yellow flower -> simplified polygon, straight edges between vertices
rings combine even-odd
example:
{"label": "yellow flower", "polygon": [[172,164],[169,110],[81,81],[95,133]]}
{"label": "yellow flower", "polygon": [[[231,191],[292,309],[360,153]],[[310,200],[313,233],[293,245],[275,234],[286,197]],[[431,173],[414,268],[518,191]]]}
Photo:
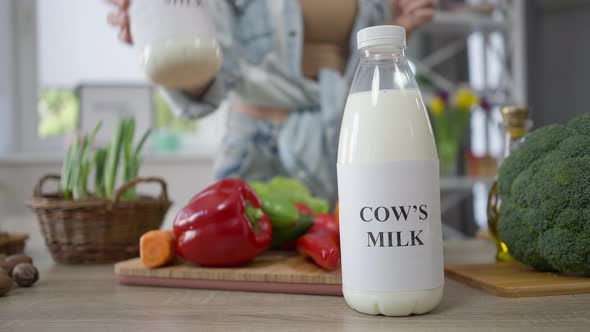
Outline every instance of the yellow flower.
{"label": "yellow flower", "polygon": [[456,107],[461,110],[466,111],[470,111],[473,106],[480,103],[479,97],[476,93],[469,89],[465,88],[459,88],[455,93],[453,98],[453,102]]}
{"label": "yellow flower", "polygon": [[445,104],[442,98],[441,98],[437,96],[431,99],[429,104],[429,108],[432,114],[436,115],[440,115],[444,112]]}

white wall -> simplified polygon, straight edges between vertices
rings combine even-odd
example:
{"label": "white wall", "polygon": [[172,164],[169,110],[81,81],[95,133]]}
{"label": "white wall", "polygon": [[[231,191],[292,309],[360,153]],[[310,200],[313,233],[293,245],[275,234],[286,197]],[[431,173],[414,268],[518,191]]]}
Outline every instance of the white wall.
{"label": "white wall", "polygon": [[14,56],[13,33],[13,10],[11,1],[0,1],[0,155],[8,153],[12,151],[13,145],[14,133],[12,124],[14,123],[14,114],[13,112],[15,99],[14,98],[15,93],[13,84],[14,78],[13,61]]}
{"label": "white wall", "polygon": [[139,62],[139,58],[134,49],[118,40],[118,31],[107,23],[107,14],[115,8],[103,0],[37,0],[37,20],[40,81],[43,86],[53,86],[72,87],[82,81],[117,82],[145,82],[144,76]]}

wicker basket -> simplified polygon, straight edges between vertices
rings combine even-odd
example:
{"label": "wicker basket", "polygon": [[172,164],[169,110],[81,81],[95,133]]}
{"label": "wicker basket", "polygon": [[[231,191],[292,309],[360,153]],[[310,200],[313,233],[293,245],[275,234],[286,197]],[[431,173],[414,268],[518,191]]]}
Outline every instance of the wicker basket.
{"label": "wicker basket", "polygon": [[15,254],[23,252],[25,246],[25,242],[29,237],[29,235],[25,233],[14,233],[0,232],[0,255],[4,254],[9,255]]}
{"label": "wicker basket", "polygon": [[[60,175],[47,175],[40,178],[34,190],[32,200],[28,205],[36,215],[44,238],[53,258],[57,262],[67,264],[80,264],[109,263],[139,256],[139,239],[142,234],[150,230],[159,229],[167,211],[171,204],[168,198],[166,184],[162,179],[154,177],[133,179],[122,186],[116,191],[113,200],[98,198],[90,198],[82,200],[64,200],[60,193],[43,194],[43,184],[49,180],[60,180]],[[130,188],[138,184],[148,182],[161,184],[161,194],[159,198],[155,198],[143,196],[133,200],[125,201],[120,199],[121,195]]]}

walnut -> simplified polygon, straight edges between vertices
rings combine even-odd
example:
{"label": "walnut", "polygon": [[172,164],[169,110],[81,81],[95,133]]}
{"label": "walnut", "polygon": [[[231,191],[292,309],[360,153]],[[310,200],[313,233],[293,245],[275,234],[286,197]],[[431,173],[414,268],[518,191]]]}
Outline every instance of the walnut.
{"label": "walnut", "polygon": [[20,263],[28,263],[32,264],[32,262],[33,262],[31,257],[23,254],[16,254],[7,257],[2,261],[0,261],[0,268],[4,268],[8,274],[9,275],[13,274],[12,273],[13,268]]}
{"label": "walnut", "polygon": [[19,286],[24,287],[30,287],[38,280],[39,276],[38,270],[30,263],[18,263],[14,268],[12,272],[12,278]]}
{"label": "walnut", "polygon": [[13,282],[12,280],[4,270],[0,269],[0,297],[4,295],[11,289]]}

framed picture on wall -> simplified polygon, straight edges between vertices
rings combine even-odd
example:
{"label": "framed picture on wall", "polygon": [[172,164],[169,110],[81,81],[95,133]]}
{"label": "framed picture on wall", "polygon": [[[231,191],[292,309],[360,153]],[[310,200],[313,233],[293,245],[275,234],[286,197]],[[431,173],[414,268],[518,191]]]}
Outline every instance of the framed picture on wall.
{"label": "framed picture on wall", "polygon": [[78,88],[78,92],[80,100],[80,106],[79,127],[82,133],[89,133],[96,125],[100,121],[102,121],[102,129],[97,133],[96,140],[97,144],[102,145],[110,141],[119,118],[125,116],[131,116],[135,118],[136,122],[136,132],[135,139],[139,140],[143,132],[152,127],[153,121],[153,89],[150,85],[130,84],[81,84]]}

